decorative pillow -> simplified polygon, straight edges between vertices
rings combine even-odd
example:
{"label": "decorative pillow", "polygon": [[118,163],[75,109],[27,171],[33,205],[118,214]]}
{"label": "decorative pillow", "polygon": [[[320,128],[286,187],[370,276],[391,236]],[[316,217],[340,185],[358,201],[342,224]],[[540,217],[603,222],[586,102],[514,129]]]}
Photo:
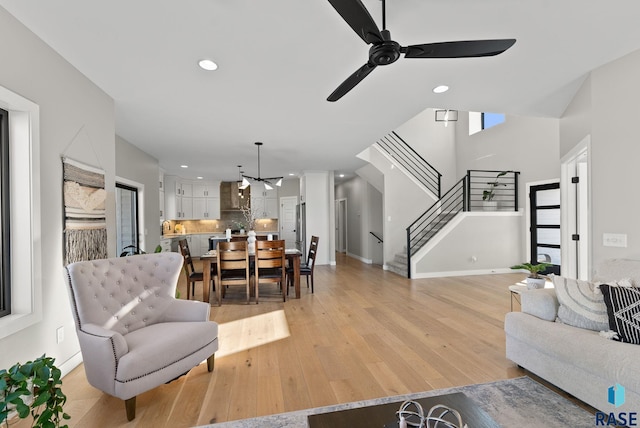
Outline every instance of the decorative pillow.
{"label": "decorative pillow", "polygon": [[608,331],[609,325],[606,305],[604,303],[602,295],[594,284],[582,280],[572,279],[554,275],[552,278],[558,300],[560,304],[558,311],[558,317],[560,321],[566,324],[581,328],[597,331]]}
{"label": "decorative pillow", "polygon": [[600,287],[598,286],[605,284],[615,287],[631,287],[635,286],[634,281],[630,278],[623,278],[623,279],[612,281],[595,281],[594,284],[596,286],[594,290],[596,293],[600,293]]}
{"label": "decorative pillow", "polygon": [[616,332],[619,336],[613,339],[623,342],[635,344],[640,344],[640,289],[635,287],[613,287],[604,283],[600,288],[604,297],[604,302],[607,308],[609,324],[610,329]]}

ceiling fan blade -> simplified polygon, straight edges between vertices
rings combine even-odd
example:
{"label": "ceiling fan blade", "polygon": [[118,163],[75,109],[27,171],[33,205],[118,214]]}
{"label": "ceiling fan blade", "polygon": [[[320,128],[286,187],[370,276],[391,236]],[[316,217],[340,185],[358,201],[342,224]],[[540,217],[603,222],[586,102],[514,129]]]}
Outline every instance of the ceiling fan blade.
{"label": "ceiling fan blade", "polygon": [[329,2],[334,8],[357,34],[368,44],[379,42],[383,40],[378,27],[366,8],[360,0],[329,0]]}
{"label": "ceiling fan blade", "polygon": [[446,42],[407,46],[406,48],[402,48],[402,52],[405,53],[405,58],[453,58],[476,57],[492,56],[500,54],[510,48],[516,41],[515,39],[499,39],[495,40],[482,40]]}
{"label": "ceiling fan blade", "polygon": [[378,66],[368,62],[345,80],[345,81],[337,87],[334,91],[327,99],[327,101],[334,102],[338,100],[352,89]]}

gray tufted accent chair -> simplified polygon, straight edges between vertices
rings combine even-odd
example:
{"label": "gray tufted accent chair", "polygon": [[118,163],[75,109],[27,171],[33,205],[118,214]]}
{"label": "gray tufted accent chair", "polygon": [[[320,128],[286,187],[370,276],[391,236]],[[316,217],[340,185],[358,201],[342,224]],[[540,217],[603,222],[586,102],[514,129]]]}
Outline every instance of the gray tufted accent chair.
{"label": "gray tufted accent chair", "polygon": [[128,421],[135,419],[135,397],[139,394],[168,382],[184,374],[206,359],[209,373],[213,370],[215,352],[218,348],[218,324],[209,320],[210,305],[200,302],[174,299],[177,282],[184,261],[179,253],[165,252],[73,263],[66,267],[66,277],[87,379],[90,384],[106,393],[125,400]]}

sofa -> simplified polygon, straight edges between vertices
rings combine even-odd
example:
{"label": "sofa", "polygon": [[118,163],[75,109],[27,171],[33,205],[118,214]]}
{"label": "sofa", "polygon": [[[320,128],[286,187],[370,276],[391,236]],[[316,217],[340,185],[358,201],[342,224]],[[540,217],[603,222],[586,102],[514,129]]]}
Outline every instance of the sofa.
{"label": "sofa", "polygon": [[[506,355],[508,359],[602,412],[640,412],[640,345],[612,340],[613,332],[606,326],[600,331],[570,324],[577,324],[569,318],[559,319],[569,306],[560,303],[559,295],[564,296],[567,288],[579,282],[558,277],[552,279],[556,287],[536,290],[526,290],[521,293],[521,312],[511,312],[506,315],[504,327],[506,336]],[[594,292],[593,305],[604,305],[597,296],[604,287],[600,287],[601,283],[617,285],[616,282],[625,282],[617,290],[629,285],[640,286],[640,261],[617,259],[609,259],[600,264],[590,282],[582,282],[580,286],[589,287]],[[625,388],[625,403],[617,407],[609,402],[609,388],[617,384]]]}

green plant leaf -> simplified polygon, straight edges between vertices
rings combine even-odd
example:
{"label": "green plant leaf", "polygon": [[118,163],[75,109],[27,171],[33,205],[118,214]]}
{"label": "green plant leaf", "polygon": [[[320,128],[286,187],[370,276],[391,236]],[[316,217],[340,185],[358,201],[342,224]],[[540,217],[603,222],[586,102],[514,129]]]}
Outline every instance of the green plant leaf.
{"label": "green plant leaf", "polygon": [[40,406],[41,405],[47,402],[51,397],[51,395],[49,391],[44,391],[44,392],[38,395],[35,399],[32,405],[34,407]]}
{"label": "green plant leaf", "polygon": [[30,407],[21,402],[16,404],[16,411],[17,411],[20,418],[25,418],[29,415],[30,411]]}

